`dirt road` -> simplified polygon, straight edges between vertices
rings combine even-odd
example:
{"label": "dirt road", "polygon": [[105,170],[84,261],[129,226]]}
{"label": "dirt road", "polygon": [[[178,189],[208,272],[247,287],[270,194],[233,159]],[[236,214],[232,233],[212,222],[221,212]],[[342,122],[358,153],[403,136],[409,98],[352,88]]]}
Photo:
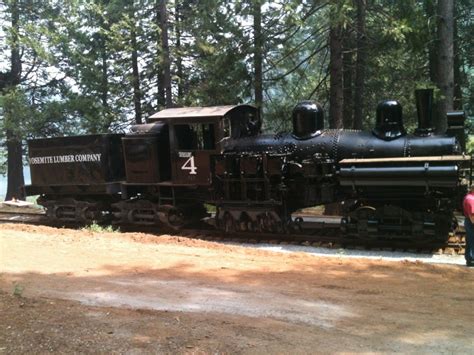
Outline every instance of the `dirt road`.
{"label": "dirt road", "polygon": [[98,233],[43,227],[0,224],[0,312],[0,352],[61,351],[101,352],[256,353],[322,353],[349,352],[470,353],[474,345],[474,270],[458,266],[321,257],[300,253],[282,254],[183,238],[130,233]]}

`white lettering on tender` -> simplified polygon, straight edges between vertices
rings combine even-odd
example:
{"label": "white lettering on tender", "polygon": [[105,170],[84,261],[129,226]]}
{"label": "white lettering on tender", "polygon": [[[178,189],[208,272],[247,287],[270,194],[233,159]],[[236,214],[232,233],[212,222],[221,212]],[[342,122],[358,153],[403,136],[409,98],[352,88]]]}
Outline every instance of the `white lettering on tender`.
{"label": "white lettering on tender", "polygon": [[30,165],[49,164],[65,163],[86,162],[101,162],[101,153],[94,153],[92,154],[84,154],[66,155],[46,156],[30,157],[29,160]]}

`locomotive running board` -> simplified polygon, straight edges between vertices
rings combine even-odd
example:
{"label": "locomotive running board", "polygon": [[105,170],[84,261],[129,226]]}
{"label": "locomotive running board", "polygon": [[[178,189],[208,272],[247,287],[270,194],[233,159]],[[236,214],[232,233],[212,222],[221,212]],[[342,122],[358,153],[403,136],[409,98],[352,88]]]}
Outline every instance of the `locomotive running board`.
{"label": "locomotive running board", "polygon": [[447,155],[443,156],[428,156],[406,157],[402,157],[380,158],[360,158],[344,159],[338,162],[341,164],[372,163],[377,163],[400,162],[414,162],[437,161],[467,161],[471,160],[471,156],[463,155]]}
{"label": "locomotive running board", "polygon": [[441,155],[436,157],[431,156],[425,157],[412,157],[390,158],[362,158],[344,159],[339,162],[339,164],[346,164],[369,163],[377,163],[400,162],[408,162],[431,161],[467,161],[471,160],[471,156],[467,155]]}

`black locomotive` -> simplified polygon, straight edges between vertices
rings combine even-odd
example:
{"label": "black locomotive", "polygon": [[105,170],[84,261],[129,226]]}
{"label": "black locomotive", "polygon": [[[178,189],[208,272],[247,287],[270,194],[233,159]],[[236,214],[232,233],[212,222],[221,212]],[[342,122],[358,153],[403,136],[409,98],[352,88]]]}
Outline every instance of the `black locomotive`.
{"label": "black locomotive", "polygon": [[395,101],[382,101],[377,108],[375,128],[371,131],[324,129],[323,110],[319,104],[307,101],[299,103],[293,110],[293,129],[291,133],[262,135],[259,110],[249,105],[166,109],[151,116],[145,124],[133,126],[128,134],[110,134],[29,140],[29,154],[32,184],[26,187],[27,195],[40,195],[38,202],[45,207],[48,216],[52,219],[67,222],[92,222],[111,218],[117,223],[166,226],[178,229],[189,224],[198,223],[208,215],[206,205],[216,207],[212,223],[223,231],[289,233],[305,232],[301,218],[293,218],[292,214],[302,208],[339,202],[344,206],[341,228],[347,237],[444,239],[453,225],[453,213],[459,206],[470,176],[470,157],[463,155],[457,136],[463,136],[463,113],[449,113],[448,133],[435,136],[431,123],[432,91],[417,91],[418,127],[413,134],[407,134],[403,126],[401,105]]}

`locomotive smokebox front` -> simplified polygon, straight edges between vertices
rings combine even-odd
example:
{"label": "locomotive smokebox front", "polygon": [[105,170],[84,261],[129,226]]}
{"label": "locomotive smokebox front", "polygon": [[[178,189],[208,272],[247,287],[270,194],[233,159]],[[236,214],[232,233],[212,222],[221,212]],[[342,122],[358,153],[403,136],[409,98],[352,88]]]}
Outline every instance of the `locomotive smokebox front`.
{"label": "locomotive smokebox front", "polygon": [[298,139],[305,139],[313,137],[317,135],[324,127],[324,114],[322,106],[319,103],[311,101],[302,101],[296,105],[292,112],[293,128],[293,136]]}

